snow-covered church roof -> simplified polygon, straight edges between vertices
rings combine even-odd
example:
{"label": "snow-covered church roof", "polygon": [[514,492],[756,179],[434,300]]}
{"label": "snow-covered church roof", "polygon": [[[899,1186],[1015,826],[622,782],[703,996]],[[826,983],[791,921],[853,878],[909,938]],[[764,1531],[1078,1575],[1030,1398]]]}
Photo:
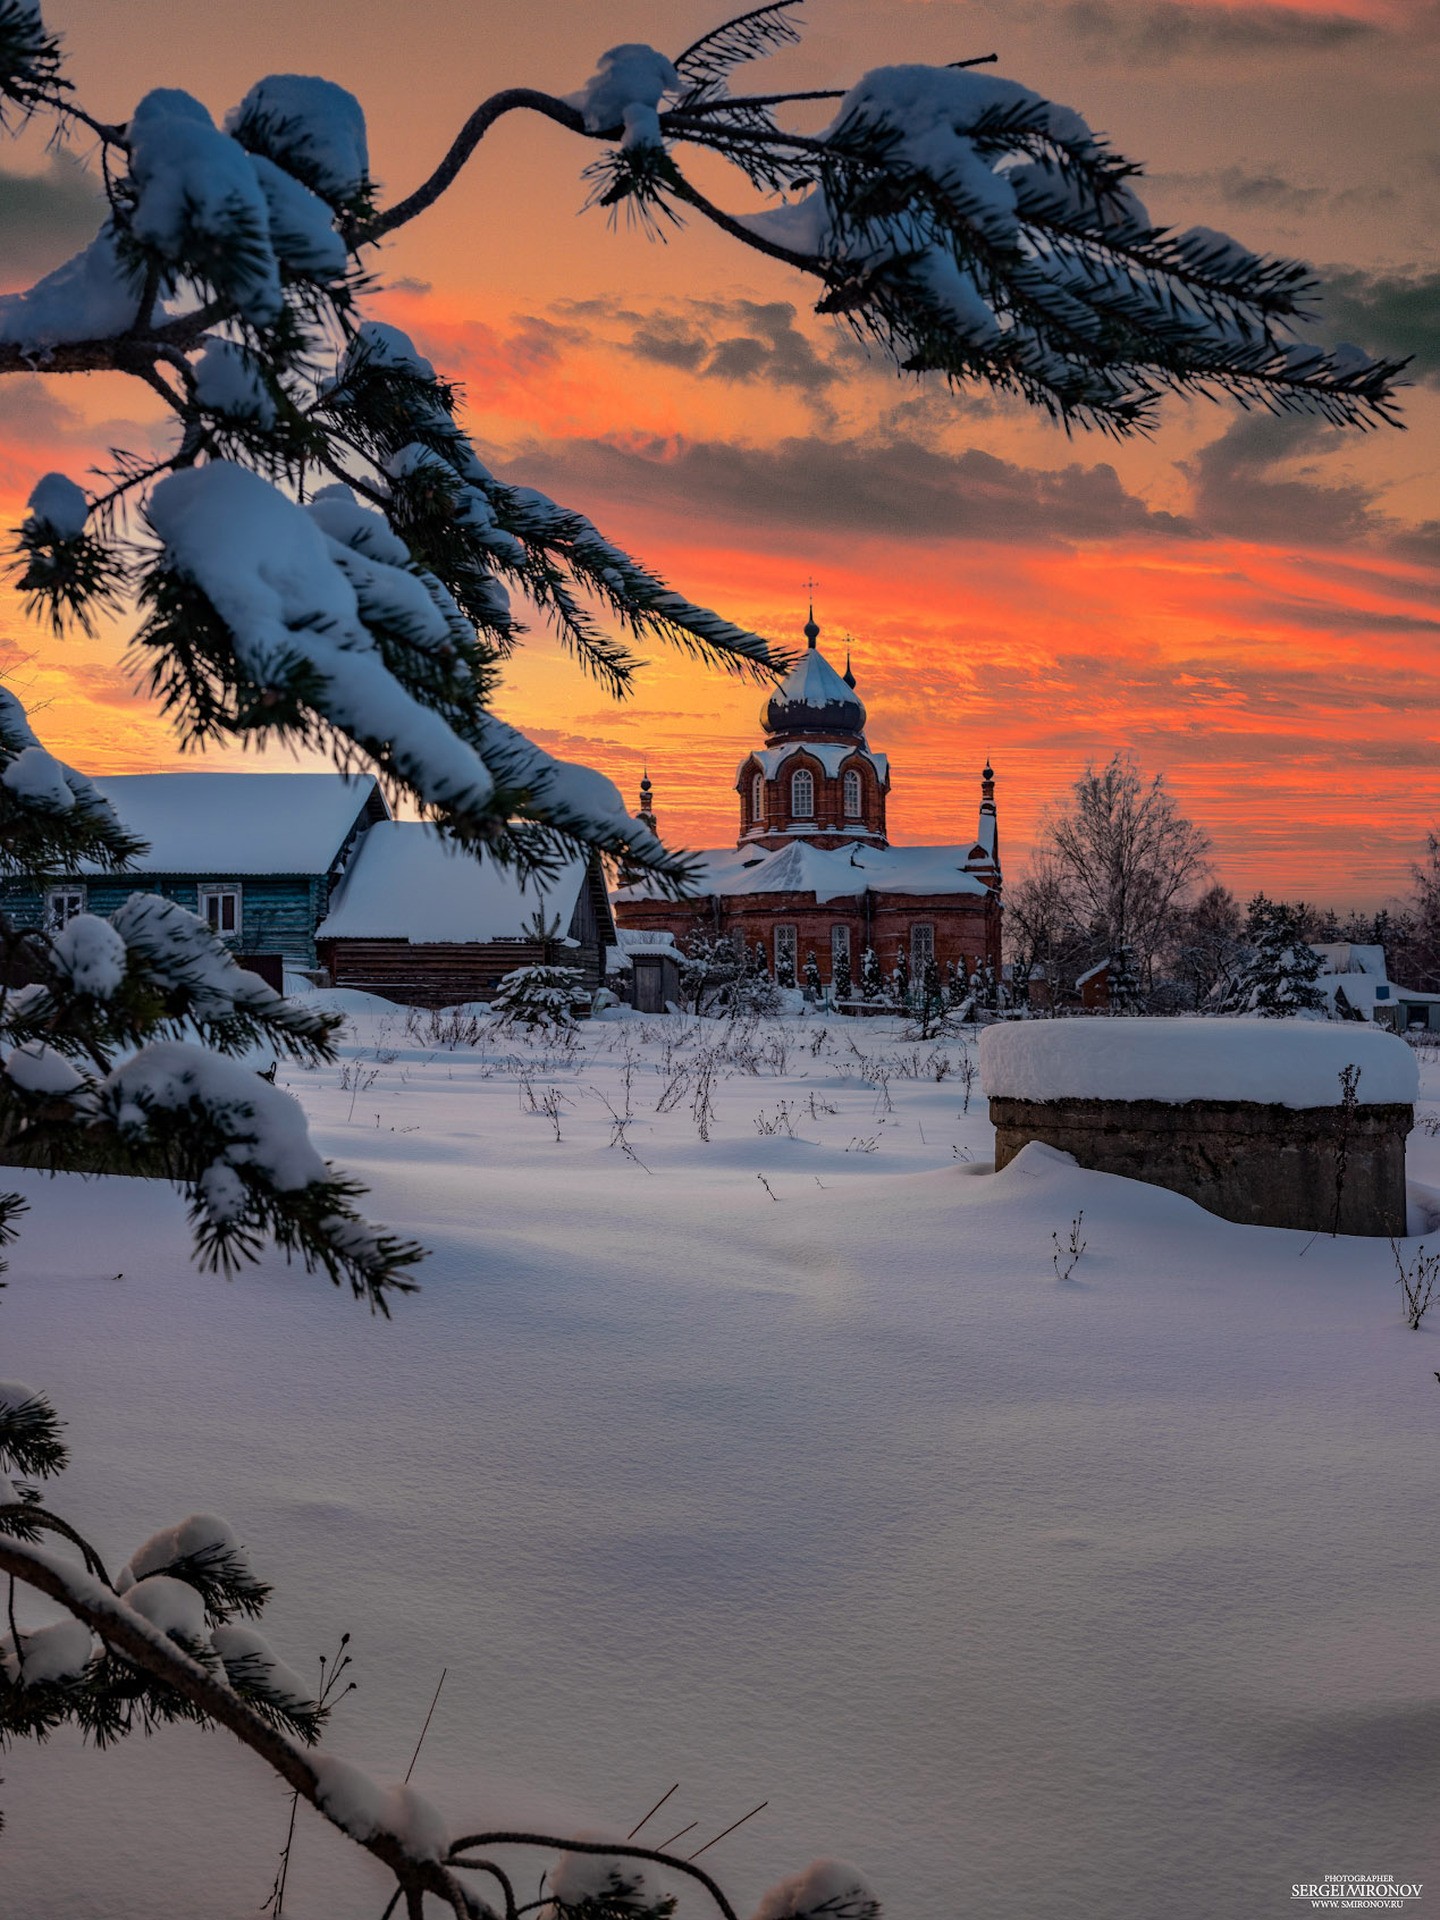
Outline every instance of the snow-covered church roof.
{"label": "snow-covered church roof", "polygon": [[[916,896],[955,894],[985,895],[990,888],[964,868],[971,849],[967,846],[876,847],[868,844],[826,850],[799,839],[782,848],[767,852],[754,846],[704,851],[694,856],[699,866],[696,890],[701,896],[776,893],[811,893],[819,903],[845,898],[857,898],[867,890]],[[615,894],[616,900],[657,898],[660,889],[643,880]]]}
{"label": "snow-covered church roof", "polygon": [[538,910],[548,923],[559,918],[561,937],[567,933],[588,865],[582,857],[566,861],[553,879],[543,884],[465,852],[425,822],[386,821],[369,828],[341,884],[328,915],[316,931],[317,941],[348,938],[405,939],[414,945],[524,938],[531,930]]}
{"label": "snow-covered church roof", "polygon": [[[372,775],[283,772],[273,773],[171,772],[94,778],[93,783],[126,826],[148,842],[149,850],[132,864],[137,874],[253,875],[324,874],[330,869],[363,810],[378,800],[377,783]],[[99,871],[87,862],[81,871]]]}

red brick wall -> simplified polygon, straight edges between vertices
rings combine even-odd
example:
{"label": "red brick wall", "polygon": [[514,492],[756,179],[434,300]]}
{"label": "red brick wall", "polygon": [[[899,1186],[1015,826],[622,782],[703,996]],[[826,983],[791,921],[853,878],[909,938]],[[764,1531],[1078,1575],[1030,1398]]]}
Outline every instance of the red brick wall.
{"label": "red brick wall", "polygon": [[[763,816],[757,821],[752,806],[753,776],[761,770],[754,756],[746,760],[737,782],[740,798],[740,832],[743,837],[758,827],[751,839],[759,845],[784,846],[795,836],[783,830],[794,825],[814,825],[805,837],[821,847],[854,844],[856,826],[863,826],[867,835],[884,844],[886,839],[886,789],[877,779],[873,763],[858,753],[846,760],[835,777],[827,776],[818,758],[796,746],[784,761],[777,779],[765,780]],[[811,772],[814,783],[813,823],[791,815],[791,776],[802,768]],[[843,802],[844,773],[852,766],[860,773],[862,788],[862,812],[859,820],[845,816]]]}
{"label": "red brick wall", "polygon": [[744,938],[747,948],[763,943],[772,971],[775,963],[774,928],[783,923],[797,928],[797,968],[802,971],[808,951],[815,951],[823,982],[831,979],[831,929],[840,924],[850,928],[852,976],[858,981],[861,958],[867,944],[873,945],[885,973],[892,971],[900,943],[909,948],[911,927],[920,922],[934,927],[934,951],[943,976],[953,961],[969,969],[986,956],[1000,975],[1000,904],[998,896],[955,895],[920,897],[872,894],[868,918],[862,903],[846,899],[819,905],[811,894],[765,894],[686,903],[619,900],[614,905],[619,927],[670,931],[682,945],[695,927]]}

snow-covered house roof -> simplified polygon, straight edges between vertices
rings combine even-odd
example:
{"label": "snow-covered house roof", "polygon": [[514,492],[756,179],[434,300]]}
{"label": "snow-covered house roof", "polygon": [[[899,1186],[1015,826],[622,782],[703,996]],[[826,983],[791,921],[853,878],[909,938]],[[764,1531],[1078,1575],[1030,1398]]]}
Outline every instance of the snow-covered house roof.
{"label": "snow-covered house roof", "polygon": [[[125,825],[147,841],[149,850],[132,864],[135,874],[259,875],[327,874],[363,813],[385,808],[374,777],[321,773],[172,772],[95,778],[93,783]],[[100,870],[88,863],[81,870],[89,874]]]}
{"label": "snow-covered house roof", "polygon": [[1387,966],[1384,948],[1378,944],[1343,942],[1316,945],[1313,949],[1319,957],[1326,973],[1340,975],[1362,974],[1374,976],[1382,980],[1387,979]]}
{"label": "snow-covered house roof", "polygon": [[626,954],[649,950],[678,951],[674,934],[669,930],[647,929],[618,929],[618,948]]}
{"label": "snow-covered house roof", "polygon": [[558,918],[562,937],[568,932],[589,865],[582,857],[568,861],[544,884],[459,849],[428,823],[386,820],[371,828],[364,838],[317,933],[317,941],[352,939],[405,939],[413,945],[481,942],[524,938],[533,928],[537,910],[548,924]]}
{"label": "snow-covered house roof", "polygon": [[[868,891],[920,896],[988,893],[985,883],[963,869],[971,849],[960,845],[879,848],[868,844],[824,850],[800,839],[780,849],[765,851],[753,846],[704,851],[695,856],[698,868],[696,890],[699,895],[742,895],[792,892],[813,894],[818,902],[857,897]],[[617,900],[638,900],[657,897],[659,890],[643,880],[619,891]]]}

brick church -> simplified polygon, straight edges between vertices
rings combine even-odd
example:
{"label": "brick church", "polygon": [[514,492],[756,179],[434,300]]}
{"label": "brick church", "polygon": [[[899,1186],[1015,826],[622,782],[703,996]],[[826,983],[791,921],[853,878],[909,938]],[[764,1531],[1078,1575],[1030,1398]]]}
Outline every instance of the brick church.
{"label": "brick church", "polygon": [[[760,711],[765,743],[748,754],[738,768],[739,834],[736,847],[701,852],[696,895],[682,902],[666,900],[643,878],[612,895],[619,928],[670,932],[682,943],[696,930],[743,939],[748,950],[762,945],[777,976],[799,978],[812,951],[827,986],[843,953],[857,982],[865,949],[872,947],[887,975],[905,946],[914,979],[933,955],[944,977],[953,962],[972,973],[986,960],[1000,977],[1002,886],[992,768],[984,767],[976,839],[957,845],[897,847],[887,837],[886,810],[891,784],[888,757],[869,748],[865,712],[848,659],[842,676],[820,652],[813,607],[805,628],[807,650]],[[654,827],[653,791],[647,774],[641,786],[641,817]]]}

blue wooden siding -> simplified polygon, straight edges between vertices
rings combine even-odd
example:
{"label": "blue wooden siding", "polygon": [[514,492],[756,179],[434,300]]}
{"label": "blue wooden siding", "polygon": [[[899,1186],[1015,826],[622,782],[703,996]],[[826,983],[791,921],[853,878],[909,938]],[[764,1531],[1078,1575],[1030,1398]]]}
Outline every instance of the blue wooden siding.
{"label": "blue wooden siding", "polygon": [[229,875],[218,872],[212,875],[153,875],[87,876],[77,881],[54,880],[42,888],[14,880],[0,887],[0,909],[13,926],[24,928],[42,924],[45,895],[52,886],[76,885],[85,887],[87,911],[104,917],[115,911],[133,892],[156,892],[198,914],[201,886],[238,886],[241,894],[240,934],[233,944],[237,953],[280,953],[299,966],[312,967],[316,964],[314,931],[328,909],[330,876]]}
{"label": "blue wooden siding", "polygon": [[233,943],[236,953],[279,953],[296,965],[313,969],[317,963],[314,932],[329,910],[331,894],[367,827],[390,816],[379,789],[372,789],[324,874],[139,873],[124,875],[51,876],[38,886],[22,879],[0,883],[0,913],[16,928],[39,926],[44,920],[46,893],[59,886],[84,887],[88,911],[103,917],[115,911],[133,892],[155,892],[198,914],[202,886],[238,886],[241,894],[240,931]]}

